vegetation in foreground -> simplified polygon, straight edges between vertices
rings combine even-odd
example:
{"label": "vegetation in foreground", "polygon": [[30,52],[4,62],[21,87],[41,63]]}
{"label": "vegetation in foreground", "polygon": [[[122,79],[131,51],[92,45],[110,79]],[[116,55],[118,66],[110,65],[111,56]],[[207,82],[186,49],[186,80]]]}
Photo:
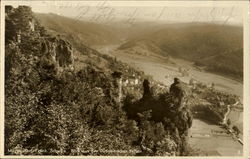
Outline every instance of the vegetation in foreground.
{"label": "vegetation in foreground", "polygon": [[[176,155],[204,155],[206,153],[191,149],[188,145],[187,133],[192,121],[192,114],[188,108],[180,111],[177,106],[169,99],[170,95],[166,92],[163,94],[154,92],[146,97],[142,85],[136,86],[133,91],[124,89],[124,101],[117,101],[119,84],[112,73],[116,71],[124,72],[124,77],[134,74],[143,77],[141,81],[146,77],[143,73],[135,70],[113,58],[100,54],[71,37],[66,35],[66,39],[70,39],[70,43],[61,36],[53,36],[46,31],[34,17],[29,7],[21,6],[14,8],[7,6],[6,11],[5,75],[5,155],[153,155],[167,156]],[[189,99],[188,105],[193,112],[200,110],[214,117],[216,124],[221,121],[226,111],[226,105],[235,103],[235,97],[208,89],[201,85],[191,92],[193,92]],[[212,105],[191,102],[201,99],[205,100]],[[30,30],[29,22],[34,19],[35,31]]]}
{"label": "vegetation in foreground", "polygon": [[[116,69],[124,70],[124,65],[111,58],[104,56],[96,59],[106,61],[107,68],[101,68],[95,65],[96,52],[88,48],[78,48],[80,53],[93,58],[81,68],[75,69],[74,49],[69,42],[59,36],[55,37],[50,35],[46,31],[33,16],[32,9],[26,6],[21,6],[14,8],[10,6],[6,6],[6,35],[5,52],[6,54],[5,67],[5,155],[121,155],[159,155],[163,156],[180,155],[188,155],[187,136],[187,132],[191,125],[190,118],[187,118],[187,114],[191,115],[188,109],[177,110],[174,104],[165,99],[164,95],[159,98],[153,97],[143,98],[142,88],[135,89],[136,94],[141,94],[138,99],[133,96],[128,95],[122,103],[117,100],[118,93],[118,87],[117,80],[112,74]],[[159,119],[154,118],[162,111],[167,113]],[[135,116],[129,114],[130,109],[134,109]],[[30,24],[33,20],[35,29],[33,31]],[[141,106],[139,110],[134,106],[138,104]],[[169,115],[172,110],[176,116]]]}

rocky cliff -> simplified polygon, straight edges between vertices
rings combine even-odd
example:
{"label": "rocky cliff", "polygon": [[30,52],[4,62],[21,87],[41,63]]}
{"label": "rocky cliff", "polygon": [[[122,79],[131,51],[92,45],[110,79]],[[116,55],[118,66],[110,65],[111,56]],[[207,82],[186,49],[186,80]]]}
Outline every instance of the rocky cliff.
{"label": "rocky cliff", "polygon": [[[127,111],[122,108],[127,104],[118,100],[120,88],[115,77],[111,75],[114,70],[124,71],[123,77],[138,73],[142,79],[146,77],[124,64],[110,57],[102,55],[92,49],[88,49],[79,47],[78,54],[78,65],[83,64],[84,66],[74,70],[76,61],[74,56],[75,50],[68,41],[59,36],[52,36],[36,21],[32,15],[31,8],[24,6],[19,6],[17,9],[7,5],[6,20],[5,71],[5,155],[109,155],[129,156],[138,155],[157,155],[166,156],[187,154],[186,136],[185,132],[190,126],[185,119],[186,114],[181,112],[176,117],[170,116],[171,112],[168,103],[164,102],[165,97],[158,99],[141,100],[135,104],[142,104],[139,111],[133,111],[139,116],[139,120],[127,116]],[[157,114],[163,112],[168,112],[165,117],[155,119]],[[134,94],[140,94],[140,90],[141,84],[133,89]],[[34,22],[34,27],[30,28],[30,21]],[[104,63],[100,67],[98,63]],[[131,108],[134,104],[130,104]]]}
{"label": "rocky cliff", "polygon": [[13,8],[12,6],[6,6],[6,37],[5,37],[7,48],[11,48],[6,53],[6,57],[10,56],[10,52],[15,53],[21,53],[25,55],[35,56],[38,61],[43,65],[43,67],[50,66],[54,65],[55,69],[58,73],[62,72],[64,70],[73,70],[74,58],[73,53],[73,49],[70,43],[66,40],[60,37],[60,35],[56,36],[53,36],[47,33],[47,32],[34,17],[32,12],[29,7],[21,6],[17,8]]}
{"label": "rocky cliff", "polygon": [[57,37],[45,37],[42,43],[42,47],[41,50],[44,58],[50,61],[56,65],[58,71],[67,70],[73,70],[74,60],[73,51],[72,47],[70,43],[64,40]]}

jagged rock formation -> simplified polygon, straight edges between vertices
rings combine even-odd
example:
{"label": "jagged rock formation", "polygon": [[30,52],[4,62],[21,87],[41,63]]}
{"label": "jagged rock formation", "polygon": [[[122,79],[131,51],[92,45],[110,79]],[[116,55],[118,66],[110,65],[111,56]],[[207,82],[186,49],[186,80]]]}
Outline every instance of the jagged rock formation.
{"label": "jagged rock formation", "polygon": [[21,53],[26,56],[34,57],[33,61],[34,60],[39,63],[40,67],[47,68],[53,68],[53,72],[54,70],[58,76],[62,71],[73,71],[74,59],[73,53],[73,49],[71,45],[67,40],[63,39],[59,36],[56,37],[48,34],[46,31],[34,17],[32,12],[30,8],[25,6],[21,6],[17,8],[13,8],[12,6],[6,6],[6,32],[5,37],[7,49],[6,54],[6,65],[7,67],[6,74],[9,74],[10,68],[18,67],[15,61],[7,60],[12,56],[14,56],[14,54]]}
{"label": "jagged rock formation", "polygon": [[[157,98],[152,96],[152,93],[150,93],[150,84],[148,80],[143,81],[144,92],[143,96],[139,101],[131,102],[132,101],[129,96],[126,98],[124,108],[130,118],[141,122],[141,118],[144,117],[143,113],[147,112],[149,113],[146,117],[150,120],[155,122],[159,122],[163,124],[165,131],[175,137],[175,142],[177,143],[178,147],[176,151],[178,155],[185,155],[187,146],[188,132],[189,129],[192,125],[192,121],[193,117],[191,112],[185,102],[181,102],[186,98],[184,93],[182,97],[175,97],[175,94],[162,94]],[[175,101],[179,99],[181,101]]]}
{"label": "jagged rock formation", "polygon": [[62,39],[55,37],[45,37],[43,42],[42,43],[42,50],[44,58],[48,59],[46,60],[50,60],[54,63],[55,63],[59,71],[60,70],[66,69],[70,70],[73,70],[74,59],[73,56],[73,51],[72,47],[70,43]]}
{"label": "jagged rock formation", "polygon": [[[188,111],[182,110],[178,113],[176,109],[169,104],[164,96],[148,98],[150,93],[140,100],[135,103],[117,102],[117,98],[121,89],[118,85],[115,77],[111,75],[115,68],[119,68],[119,70],[124,70],[124,65],[114,60],[110,57],[99,56],[98,53],[92,50],[89,54],[95,53],[95,57],[105,58],[110,71],[105,71],[105,69],[96,66],[95,63],[85,63],[85,67],[78,70],[73,69],[74,61],[74,51],[70,43],[60,37],[54,37],[48,34],[39,23],[35,21],[34,29],[24,30],[31,27],[29,21],[33,18],[32,13],[30,8],[26,6],[20,6],[17,8],[12,8],[6,14],[7,18],[6,33],[6,43],[5,47],[6,59],[5,73],[7,74],[5,82],[5,155],[140,155],[136,152],[141,151],[145,155],[185,155],[186,136],[185,132],[190,125],[187,121],[188,119]],[[129,108],[127,114],[119,105],[124,105],[124,109]],[[21,37],[20,41],[15,38],[17,34]],[[136,118],[132,118],[134,114],[128,112],[137,113]],[[152,113],[144,112],[151,109]],[[127,153],[122,153],[118,150],[123,150]],[[85,54],[88,49],[84,48]],[[127,118],[131,115],[131,119]]]}

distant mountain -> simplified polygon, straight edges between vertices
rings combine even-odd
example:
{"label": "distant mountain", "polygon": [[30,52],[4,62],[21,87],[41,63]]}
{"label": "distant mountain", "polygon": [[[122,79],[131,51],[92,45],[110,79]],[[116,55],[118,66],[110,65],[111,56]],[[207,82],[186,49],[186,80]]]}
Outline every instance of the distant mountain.
{"label": "distant mountain", "polygon": [[45,14],[35,13],[36,18],[39,19],[40,23],[48,30],[53,34],[62,34],[68,36],[74,36],[74,39],[77,39],[77,41],[80,41],[87,45],[92,47],[98,45],[118,44],[122,43],[128,39],[134,39],[135,37],[142,36],[150,32],[155,31],[162,27],[162,26],[157,23],[142,22],[136,23],[131,24],[125,21],[121,21],[105,23],[96,23],[82,20],[78,20],[54,14]]}
{"label": "distant mountain", "polygon": [[80,46],[84,43],[86,46],[93,47],[100,45],[105,45],[122,44],[118,49],[128,52],[143,55],[156,55],[171,56],[191,61],[197,66],[202,66],[205,70],[229,76],[237,79],[242,80],[243,76],[243,31],[242,27],[236,26],[214,24],[202,23],[187,23],[169,24],[146,22],[140,22],[125,25],[127,22],[111,22],[107,24],[96,23],[84,21],[77,21],[77,20],[53,14],[34,14],[45,28],[50,31],[51,34],[60,34]]}
{"label": "distant mountain", "polygon": [[104,25],[90,22],[81,21],[61,16],[54,14],[35,14],[36,18],[38,18],[39,19],[41,24],[47,29],[53,32],[63,34],[70,34],[74,36],[87,45],[100,45],[119,42],[118,41],[120,40],[119,34],[119,30],[118,30],[114,27]]}
{"label": "distant mountain", "polygon": [[[109,56],[101,54],[93,49],[87,47],[75,38],[77,34],[60,36],[51,35],[34,17],[30,7],[26,6],[19,6],[15,8],[11,6],[5,6],[5,25],[5,75],[5,121],[4,125],[5,133],[5,155],[49,155],[60,156],[65,155],[86,156],[178,156],[191,155],[187,140],[187,132],[192,123],[192,113],[188,108],[182,109],[174,102],[165,100],[166,90],[161,94],[162,87],[156,81],[150,80],[153,84],[143,81],[146,77],[143,72],[137,71],[133,68]],[[126,83],[126,87],[121,83],[121,79],[126,79],[133,82]],[[148,90],[150,85],[155,91]],[[127,111],[134,112],[128,116]],[[61,29],[66,26],[60,25]],[[153,92],[157,91],[157,95]]]}
{"label": "distant mountain", "polygon": [[[138,52],[140,52],[141,46],[146,45],[149,47],[152,46],[153,50],[158,50],[153,53],[160,54],[166,56],[172,56],[185,59],[194,62],[195,65],[205,67],[206,70],[234,77],[238,79],[242,79],[243,75],[243,31],[242,27],[223,25],[213,24],[200,23],[186,24],[166,25],[166,27],[157,31],[149,33],[131,40],[125,43],[118,48],[124,50],[129,50],[137,48]],[[150,43],[150,45],[146,44]]]}

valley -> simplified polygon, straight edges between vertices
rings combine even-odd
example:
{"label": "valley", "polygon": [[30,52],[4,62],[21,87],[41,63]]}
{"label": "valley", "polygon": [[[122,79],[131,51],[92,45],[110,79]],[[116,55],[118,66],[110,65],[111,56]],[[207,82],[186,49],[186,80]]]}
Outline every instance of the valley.
{"label": "valley", "polygon": [[[175,58],[170,58],[169,62],[165,62],[168,60],[164,57],[158,56],[145,56],[132,53],[125,53],[117,49],[118,45],[112,45],[108,46],[106,45],[104,46],[95,46],[94,48],[98,50],[101,53],[109,55],[136,68],[145,72],[145,74],[150,75],[156,80],[168,86],[170,86],[173,82],[173,78],[176,77],[180,78],[183,82],[188,83],[191,78],[206,84],[208,85],[214,82],[215,89],[232,94],[238,95],[242,103],[243,97],[243,83],[215,74],[200,70],[196,67],[193,66],[191,62]],[[224,156],[237,156],[242,155],[243,151],[243,146],[235,139],[231,135],[227,134],[226,130],[217,125],[206,122],[196,118],[193,119],[193,125],[190,130],[189,138],[189,142],[191,146],[195,149],[199,149],[206,152],[205,156],[206,155],[211,156],[215,156],[219,155]],[[243,112],[233,109],[229,114],[229,119],[231,119],[232,123],[238,126],[242,133],[243,116]],[[178,70],[179,67],[185,68],[189,68],[189,75],[182,77]],[[214,132],[220,132],[219,134]],[[215,143],[217,143],[215,147]]]}
{"label": "valley", "polygon": [[177,22],[173,23],[169,20],[156,22],[134,19],[134,23],[121,20],[108,23],[103,23],[86,19],[77,19],[70,16],[63,16],[54,12],[34,13],[31,6],[17,6],[5,6],[5,109],[5,136],[4,155],[11,155],[108,156],[243,156],[243,34],[243,25],[221,25],[216,22]]}
{"label": "valley", "polygon": [[[83,21],[73,26],[74,20],[54,15],[37,15],[41,21],[48,29],[59,33],[63,32],[65,37],[77,42],[87,44],[101,53],[114,57],[118,60],[128,64],[133,67],[139,70],[144,71],[146,75],[152,76],[154,80],[160,82],[168,87],[173,83],[173,78],[178,76],[184,83],[189,83],[191,79],[209,86],[213,85],[216,90],[239,96],[241,104],[243,101],[242,64],[243,57],[242,54],[242,32],[241,27],[235,26],[228,26],[222,27],[218,25],[202,23],[158,24],[154,27],[150,26],[146,27],[139,23],[131,27],[117,27],[91,23]],[[194,118],[190,133],[190,146],[206,152],[204,155],[214,156],[215,155],[227,156],[231,155],[235,156],[242,155],[242,145],[222,128],[218,125],[208,123],[196,118]],[[242,132],[243,115],[242,110],[232,109],[227,117],[232,121],[232,125],[236,125]],[[215,131],[224,132],[221,134],[216,134]],[[56,19],[52,24],[51,19]],[[59,25],[56,23],[62,23],[65,25]],[[216,146],[213,143],[221,143]],[[87,25],[87,30],[81,28],[86,28]],[[184,70],[184,73],[179,70]],[[239,136],[242,140],[242,135]],[[76,35],[74,38],[72,35]]]}

